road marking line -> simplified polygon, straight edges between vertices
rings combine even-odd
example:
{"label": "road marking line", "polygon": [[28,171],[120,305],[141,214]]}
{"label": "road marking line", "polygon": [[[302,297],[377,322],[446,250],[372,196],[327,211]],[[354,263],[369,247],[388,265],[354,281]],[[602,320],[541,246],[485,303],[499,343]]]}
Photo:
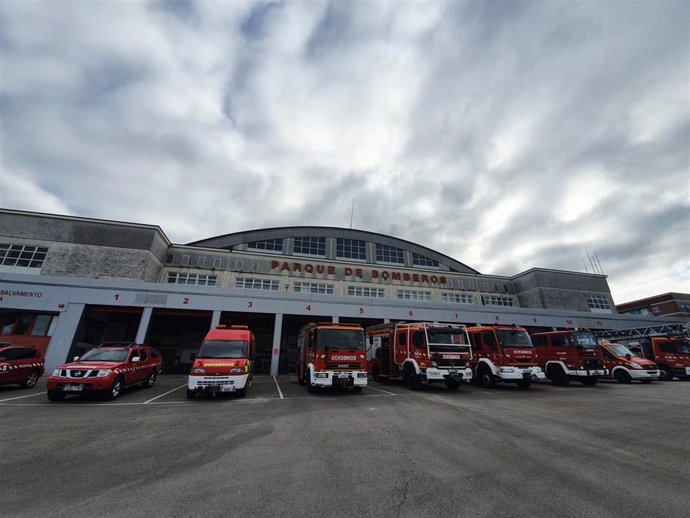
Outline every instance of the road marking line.
{"label": "road marking line", "polygon": [[32,397],[39,395],[45,394],[44,392],[40,392],[38,393],[27,395],[10,398],[0,400],[0,404],[2,402],[25,398]]}
{"label": "road marking line", "polygon": [[142,404],[146,404],[151,402],[173,392],[178,390],[183,387],[187,387],[187,383],[184,384],[160,395],[146,401]]}
{"label": "road marking line", "polygon": [[367,388],[371,388],[371,389],[375,390],[391,395],[397,395],[397,394],[387,391],[380,389],[377,388],[370,385],[367,385]]}
{"label": "road marking line", "polygon": [[282,392],[280,388],[277,380],[275,376],[273,376],[274,382],[275,380],[276,387],[278,391],[280,398],[280,399],[284,399],[283,393]]}

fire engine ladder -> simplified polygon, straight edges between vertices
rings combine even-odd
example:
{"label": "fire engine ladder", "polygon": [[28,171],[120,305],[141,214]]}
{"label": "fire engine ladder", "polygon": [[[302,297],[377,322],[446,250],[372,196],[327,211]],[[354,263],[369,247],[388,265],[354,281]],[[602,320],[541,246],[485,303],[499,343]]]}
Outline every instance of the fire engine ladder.
{"label": "fire engine ladder", "polygon": [[652,336],[669,335],[690,335],[690,323],[675,323],[663,325],[616,330],[608,330],[594,331],[595,337],[613,340],[619,340],[635,338],[644,338]]}

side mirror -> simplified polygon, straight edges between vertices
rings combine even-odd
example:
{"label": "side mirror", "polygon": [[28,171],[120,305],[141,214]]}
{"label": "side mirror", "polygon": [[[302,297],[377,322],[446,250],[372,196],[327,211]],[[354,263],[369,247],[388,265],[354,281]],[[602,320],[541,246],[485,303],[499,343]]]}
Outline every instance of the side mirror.
{"label": "side mirror", "polygon": [[134,356],[131,360],[132,364],[133,363],[139,362],[141,358],[138,356]]}
{"label": "side mirror", "polygon": [[80,357],[78,354],[77,356],[75,356],[73,357],[73,361],[78,361]]}
{"label": "side mirror", "polygon": [[626,359],[630,360],[632,357],[632,355],[628,353],[627,352],[625,356],[626,358]]}

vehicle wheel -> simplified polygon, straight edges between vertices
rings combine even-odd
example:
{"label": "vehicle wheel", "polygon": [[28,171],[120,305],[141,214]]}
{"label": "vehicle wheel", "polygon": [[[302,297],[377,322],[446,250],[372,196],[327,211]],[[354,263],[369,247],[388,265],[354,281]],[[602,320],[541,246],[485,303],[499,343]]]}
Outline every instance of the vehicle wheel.
{"label": "vehicle wheel", "polygon": [[354,386],[352,390],[353,390],[354,393],[361,393],[363,389],[363,387],[361,386]]}
{"label": "vehicle wheel", "polygon": [[456,380],[447,380],[445,383],[448,389],[451,390],[457,390],[460,388],[461,382]]}
{"label": "vehicle wheel", "polygon": [[523,379],[516,382],[516,385],[521,389],[526,389],[530,387],[532,382],[530,381],[532,380],[527,380]]}
{"label": "vehicle wheel", "polygon": [[186,398],[189,399],[195,399],[196,393],[196,391],[195,390],[187,389],[186,392]]}
{"label": "vehicle wheel", "polygon": [[373,377],[375,382],[381,383],[383,382],[383,378],[381,376],[381,372],[380,367],[376,366],[373,370]]}
{"label": "vehicle wheel", "polygon": [[639,380],[644,384],[650,384],[654,381],[651,379],[642,379],[644,380]]}
{"label": "vehicle wheel", "polygon": [[673,370],[669,367],[665,365],[661,365],[660,368],[660,375],[659,380],[664,381],[672,381],[674,376],[673,374]]}
{"label": "vehicle wheel", "polygon": [[23,388],[27,389],[31,388],[36,385],[37,382],[39,377],[39,373],[37,370],[33,370],[26,379],[22,382],[20,386]]}
{"label": "vehicle wheel", "polygon": [[478,375],[478,380],[480,385],[485,388],[492,388],[496,386],[496,381],[494,376],[489,368],[483,365],[479,370]]}
{"label": "vehicle wheel", "polygon": [[57,391],[48,391],[47,394],[47,398],[51,401],[61,401],[65,399],[65,394]]}
{"label": "vehicle wheel", "polygon": [[118,376],[113,383],[109,390],[105,394],[103,398],[110,401],[114,400],[118,398],[123,388],[123,380],[121,376]]}
{"label": "vehicle wheel", "polygon": [[419,390],[421,386],[421,382],[419,377],[413,368],[408,364],[404,370],[404,377],[405,383],[409,389],[414,390]]}
{"label": "vehicle wheel", "polygon": [[247,389],[245,386],[245,388],[237,390],[237,392],[236,393],[239,398],[243,398],[246,397],[247,393]]}
{"label": "vehicle wheel", "polygon": [[583,385],[588,386],[593,386],[597,384],[598,380],[599,379],[595,376],[592,376],[581,379],[580,381]]}
{"label": "vehicle wheel", "polygon": [[311,382],[311,377],[309,372],[308,370],[306,376],[305,380],[307,387],[307,389],[308,393],[313,394],[317,392],[317,387],[313,384]]}
{"label": "vehicle wheel", "polygon": [[617,369],[614,374],[614,378],[620,383],[627,384],[631,383],[632,379],[629,373],[622,369]]}
{"label": "vehicle wheel", "polygon": [[155,369],[154,369],[146,380],[143,385],[146,388],[151,388],[154,384],[157,378],[157,373]]}
{"label": "vehicle wheel", "polygon": [[568,376],[559,365],[557,365],[550,368],[548,375],[554,385],[561,386],[568,386],[570,381]]}

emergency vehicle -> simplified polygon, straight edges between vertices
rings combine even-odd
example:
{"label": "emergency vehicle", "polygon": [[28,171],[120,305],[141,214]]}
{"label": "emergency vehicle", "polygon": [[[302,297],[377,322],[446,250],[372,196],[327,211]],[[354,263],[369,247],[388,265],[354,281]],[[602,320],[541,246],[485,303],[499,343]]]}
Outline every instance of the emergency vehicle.
{"label": "emergency vehicle", "polygon": [[473,375],[470,366],[472,354],[466,326],[458,324],[421,323],[392,323],[376,325],[366,329],[366,334],[369,356],[369,369],[376,381],[387,381],[393,379],[402,379],[411,390],[419,390],[422,383],[444,382],[449,389],[457,391],[462,381],[470,381]]}
{"label": "emergency vehicle", "polygon": [[75,357],[73,362],[59,365],[48,378],[46,386],[48,400],[59,401],[70,395],[97,394],[108,400],[116,400],[125,387],[138,384],[148,388],[153,386],[162,368],[162,360],[159,352],[148,346],[131,342],[107,342],[90,350],[80,357]]}
{"label": "emergency vehicle", "polygon": [[530,388],[532,381],[545,380],[545,374],[538,365],[533,345],[529,335],[524,328],[513,325],[492,325],[490,326],[474,326],[467,329],[472,347],[472,359],[470,364],[472,368],[475,381],[487,388],[493,387],[499,382],[515,383],[519,388]]}
{"label": "emergency vehicle", "polygon": [[590,386],[596,384],[599,378],[607,374],[603,360],[603,356],[593,332],[582,330],[566,330],[532,333],[531,337],[535,348],[539,365],[554,385],[567,386],[571,380],[579,380],[582,384]]}
{"label": "emergency vehicle", "polygon": [[598,331],[597,335],[600,339],[615,341],[624,345],[634,354],[656,363],[659,369],[659,380],[669,381],[676,377],[682,380],[690,380],[690,323],[671,324],[620,330]]}
{"label": "emergency vehicle", "polygon": [[652,361],[635,355],[624,345],[619,343],[603,340],[599,340],[599,346],[602,351],[605,367],[608,372],[607,377],[615,379],[620,383],[630,383],[634,380],[638,380],[644,383],[650,383],[659,378],[660,372],[658,366]]}
{"label": "emergency vehicle", "polygon": [[220,325],[207,333],[194,360],[188,379],[186,395],[188,399],[193,399],[199,393],[205,393],[213,396],[217,393],[234,393],[241,397],[246,397],[247,389],[251,388],[255,362],[256,348],[254,335],[246,325]]}
{"label": "emergency vehicle", "polygon": [[4,342],[0,344],[0,385],[18,385],[24,388],[33,388],[44,371],[44,358],[41,352],[38,348],[26,346],[19,346]]}
{"label": "emergency vehicle", "polygon": [[298,334],[298,358],[296,366],[296,372],[299,384],[306,385],[309,393],[315,393],[319,387],[351,387],[354,392],[360,392],[367,383],[366,352],[364,346],[364,330],[359,324],[323,322],[303,325]]}

